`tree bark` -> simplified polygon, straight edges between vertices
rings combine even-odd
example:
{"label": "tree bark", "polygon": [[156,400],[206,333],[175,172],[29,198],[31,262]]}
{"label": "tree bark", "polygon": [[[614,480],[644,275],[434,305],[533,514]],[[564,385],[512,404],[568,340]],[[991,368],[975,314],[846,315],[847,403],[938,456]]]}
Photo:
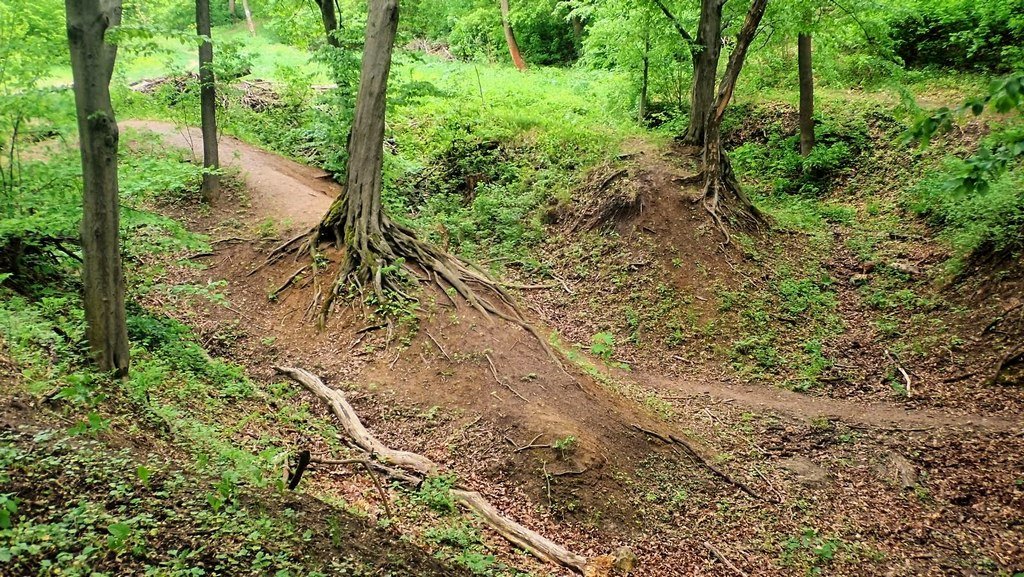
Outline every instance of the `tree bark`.
{"label": "tree bark", "polygon": [[686,144],[703,145],[706,139],[706,125],[715,103],[715,88],[722,44],[721,31],[722,11],[725,0],[702,0],[696,42],[696,50],[692,56],[694,74],[691,95],[690,123],[683,139]]}
{"label": "tree bark", "polygon": [[730,162],[721,148],[721,126],[727,106],[731,100],[749,48],[764,15],[768,0],[753,0],[737,37],[735,48],[732,52],[719,88],[713,109],[706,122],[703,157],[705,182],[703,196],[704,205],[729,242],[730,237],[722,217],[732,216],[746,224],[756,228],[764,221],[764,217],[742,190],[732,170]]}
{"label": "tree bark", "polygon": [[248,0],[242,0],[243,9],[245,16],[248,29],[251,35],[256,35],[256,31],[254,23],[249,5]]}
{"label": "tree bark", "polygon": [[815,145],[814,122],[813,118],[814,112],[814,86],[812,62],[812,38],[811,34],[800,33],[798,37],[799,106],[800,141],[801,155],[808,156]]}
{"label": "tree bark", "polygon": [[341,269],[348,274],[354,273],[361,283],[373,283],[378,292],[382,292],[380,269],[397,258],[388,241],[386,230],[393,225],[383,212],[381,201],[382,180],[383,142],[385,126],[386,92],[398,20],[398,0],[370,0],[361,72],[354,119],[349,140],[349,157],[345,192],[334,203],[322,222],[320,237],[334,237],[336,242],[343,242],[346,249],[345,263]]}
{"label": "tree bark", "polygon": [[120,24],[122,8],[120,0],[65,0],[67,31],[71,58],[83,175],[83,217],[81,229],[83,256],[84,305],[87,323],[87,339],[93,356],[100,370],[125,376],[129,367],[129,349],[125,315],[125,286],[120,251],[118,181],[117,172],[118,130],[110,98],[109,85],[116,57],[117,46],[105,42],[105,31]]}
{"label": "tree bark", "polygon": [[527,66],[521,55],[509,17],[510,9],[509,0],[500,0],[500,6],[502,19],[502,23],[505,37],[512,60],[517,69],[521,71],[526,70]]}
{"label": "tree bark", "polygon": [[335,0],[315,0],[320,12],[328,45],[336,48],[341,46],[335,34],[339,27],[339,23],[337,13],[335,7]]}
{"label": "tree bark", "polygon": [[213,47],[211,37],[211,24],[209,0],[196,0],[196,24],[197,34],[203,39],[199,47],[199,65],[201,128],[203,138],[204,160],[204,170],[201,190],[203,199],[210,203],[219,192],[219,156],[216,111],[216,94],[214,73],[212,68],[213,56]]}
{"label": "tree bark", "polygon": [[233,20],[237,18],[236,5],[236,0],[229,0],[228,5],[228,10],[230,15]]}
{"label": "tree bark", "polygon": [[638,112],[638,119],[641,124],[645,123],[648,113],[649,83],[650,58],[649,54],[651,46],[649,35],[645,39],[645,48],[643,56],[642,69],[642,81],[640,98]]}
{"label": "tree bark", "polygon": [[575,48],[577,58],[581,57],[583,53],[583,46],[584,24],[582,19],[576,15],[570,17],[570,23],[572,27],[573,31],[574,48]]}

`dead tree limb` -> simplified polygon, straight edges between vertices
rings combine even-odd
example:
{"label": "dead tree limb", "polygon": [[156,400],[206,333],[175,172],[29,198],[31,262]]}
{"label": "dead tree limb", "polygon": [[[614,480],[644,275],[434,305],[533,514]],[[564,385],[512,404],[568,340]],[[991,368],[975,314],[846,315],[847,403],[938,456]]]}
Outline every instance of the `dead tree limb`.
{"label": "dead tree limb", "polygon": [[297,368],[275,367],[276,371],[294,380],[327,404],[336,418],[340,421],[349,437],[362,449],[385,462],[426,475],[436,473],[437,465],[428,459],[418,454],[402,451],[392,450],[379,441],[370,433],[365,428],[342,392],[328,387],[317,377],[306,370]]}
{"label": "dead tree limb", "polygon": [[[470,510],[479,515],[484,522],[508,541],[544,561],[563,566],[587,577],[607,577],[614,559],[610,554],[589,558],[576,554],[518,523],[501,515],[480,493],[459,488],[451,491],[453,498]],[[378,440],[364,427],[342,392],[327,387],[318,377],[302,368],[275,367],[275,371],[294,380],[328,405],[354,444],[368,453],[368,457],[358,461],[371,463],[377,459],[414,471],[421,477],[436,473],[440,468],[436,463],[419,454],[390,449]],[[335,463],[327,460],[316,460],[325,464]]]}

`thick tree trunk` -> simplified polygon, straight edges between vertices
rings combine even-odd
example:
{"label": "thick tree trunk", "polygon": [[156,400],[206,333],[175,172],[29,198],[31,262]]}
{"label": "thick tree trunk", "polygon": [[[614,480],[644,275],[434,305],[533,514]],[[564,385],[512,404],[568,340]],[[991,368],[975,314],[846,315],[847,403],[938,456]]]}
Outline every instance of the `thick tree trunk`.
{"label": "thick tree trunk", "polygon": [[721,33],[722,10],[724,5],[724,0],[702,0],[696,42],[696,50],[692,57],[694,73],[691,95],[690,123],[683,140],[686,144],[702,145],[706,139],[705,133],[707,122],[715,103],[715,88],[722,44]]}
{"label": "thick tree trunk", "polygon": [[116,57],[116,46],[105,42],[105,31],[120,24],[122,7],[120,0],[65,0],[66,18],[73,75],[83,174],[83,217],[81,229],[83,256],[84,305],[87,323],[87,341],[101,371],[112,371],[119,376],[127,375],[129,365],[129,350],[125,314],[125,286],[120,253],[118,179],[117,171],[118,129],[111,103],[109,85]]}
{"label": "thick tree trunk", "polygon": [[335,47],[341,47],[336,35],[339,25],[338,17],[335,8],[335,0],[315,0],[320,12],[328,45]]}
{"label": "thick tree trunk", "polygon": [[801,33],[798,37],[798,57],[799,89],[800,93],[799,102],[800,146],[802,156],[808,156],[815,145],[814,122],[813,118],[814,112],[814,87],[812,61],[812,35]]}
{"label": "thick tree trunk", "polygon": [[521,55],[509,17],[510,9],[509,0],[500,0],[500,7],[503,27],[505,37],[511,57],[516,68],[522,71],[526,70],[527,66]]}
{"label": "thick tree trunk", "polygon": [[219,192],[219,159],[216,112],[215,78],[212,67],[213,57],[213,47],[211,39],[211,25],[209,0],[196,0],[196,22],[197,34],[204,38],[199,47],[199,68],[201,123],[204,153],[204,171],[202,183],[202,197],[208,202],[212,201]]}
{"label": "thick tree trunk", "polygon": [[[382,181],[383,140],[385,127],[386,91],[398,20],[398,0],[369,0],[363,58],[353,124],[350,136],[348,170],[345,191],[332,205],[305,245],[313,252],[322,241],[332,241],[345,250],[345,257],[331,291],[325,295],[320,308],[320,323],[324,323],[336,298],[352,286],[361,291],[371,289],[382,304],[396,297],[411,298],[404,291],[403,279],[388,267],[400,267],[414,279],[420,275],[411,266],[416,265],[427,274],[427,279],[443,287],[446,282],[476,310],[489,319],[493,315],[517,324],[532,334],[557,365],[562,365],[542,334],[527,322],[513,299],[502,287],[478,268],[418,239],[413,231],[389,219],[383,210],[381,199]],[[511,313],[480,297],[470,285],[470,281],[489,290]],[[287,250],[294,240],[277,248],[275,256]]]}
{"label": "thick tree trunk", "polygon": [[756,34],[769,0],[753,0],[740,30],[719,88],[713,109],[706,122],[703,158],[705,182],[703,196],[704,206],[712,216],[729,242],[729,235],[722,217],[732,217],[753,228],[759,227],[764,222],[764,217],[742,190],[731,168],[731,164],[721,148],[721,126],[727,106],[731,100],[750,45]]}
{"label": "thick tree trunk", "polygon": [[255,36],[256,32],[255,25],[253,20],[251,11],[249,5],[248,0],[242,0],[243,9],[245,16],[248,29],[251,34]]}
{"label": "thick tree trunk", "polygon": [[398,20],[398,0],[370,0],[360,81],[353,124],[349,140],[349,157],[345,193],[335,201],[321,225],[321,235],[343,242],[346,249],[346,261],[342,270],[355,275],[360,282],[373,284],[381,292],[380,268],[397,258],[388,242],[385,229],[392,225],[383,213],[381,204],[383,145],[385,125],[386,92]]}
{"label": "thick tree trunk", "polygon": [[228,5],[228,10],[230,15],[233,20],[237,18],[236,5],[236,0],[229,0]]}

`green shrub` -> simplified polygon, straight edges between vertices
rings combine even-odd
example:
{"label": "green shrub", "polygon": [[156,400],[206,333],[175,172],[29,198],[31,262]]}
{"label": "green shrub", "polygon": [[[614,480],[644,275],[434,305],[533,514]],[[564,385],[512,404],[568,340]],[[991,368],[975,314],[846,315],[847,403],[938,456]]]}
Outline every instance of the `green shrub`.
{"label": "green shrub", "polygon": [[962,161],[952,160],[947,163],[946,172],[938,171],[924,180],[910,191],[910,207],[918,214],[927,218],[929,222],[942,229],[942,235],[953,248],[955,259],[960,260],[971,256],[995,253],[1011,253],[1024,248],[1024,170],[1019,168],[1004,173],[989,183],[987,191],[970,193],[961,191],[950,185],[950,174],[955,174]]}

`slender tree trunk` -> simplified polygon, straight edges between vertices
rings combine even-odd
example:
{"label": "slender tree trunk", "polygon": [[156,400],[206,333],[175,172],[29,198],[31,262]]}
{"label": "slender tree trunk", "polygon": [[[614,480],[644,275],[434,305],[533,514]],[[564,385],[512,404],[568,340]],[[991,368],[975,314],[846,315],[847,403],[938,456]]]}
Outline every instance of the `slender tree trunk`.
{"label": "slender tree trunk", "polygon": [[236,0],[229,0],[228,5],[228,10],[230,15],[233,20],[237,18],[236,5]]}
{"label": "slender tree trunk", "polygon": [[500,0],[500,6],[504,33],[510,54],[514,64],[520,71],[526,70],[527,66],[521,55],[509,17],[510,9],[509,0]]}
{"label": "slender tree trunk", "polygon": [[212,201],[219,192],[219,159],[216,111],[215,77],[212,67],[213,57],[213,47],[211,39],[211,24],[209,0],[196,0],[196,26],[198,35],[205,38],[199,46],[199,68],[201,121],[204,155],[204,170],[202,184],[202,197],[208,202]]}
{"label": "slender tree trunk", "polygon": [[706,122],[703,157],[705,182],[703,196],[704,205],[729,242],[729,234],[722,217],[732,216],[755,228],[764,222],[764,217],[742,190],[732,170],[730,162],[721,147],[721,126],[727,107],[731,100],[750,45],[756,34],[769,0],[753,0],[737,37],[736,45],[730,56],[724,75],[720,83],[714,106]]}
{"label": "slender tree trunk", "polygon": [[812,63],[812,35],[801,33],[798,37],[798,54],[799,88],[800,93],[799,101],[800,146],[803,157],[809,155],[815,144],[814,122],[813,118],[814,112],[814,85]]}
{"label": "slender tree trunk", "polygon": [[705,133],[707,122],[715,103],[715,88],[722,44],[721,31],[722,12],[724,0],[702,0],[696,40],[696,47],[692,57],[694,73],[691,95],[691,103],[690,122],[683,142],[694,145],[702,145],[706,139]]}
{"label": "slender tree trunk", "polygon": [[650,59],[649,54],[651,46],[649,36],[645,36],[645,43],[642,66],[642,79],[641,90],[638,113],[638,119],[641,124],[645,123],[648,113],[649,83],[649,77]]}
{"label": "slender tree trunk", "polygon": [[105,31],[120,24],[122,7],[120,0],[65,0],[67,30],[72,66],[82,162],[83,184],[83,217],[81,229],[83,256],[84,305],[87,323],[87,338],[91,351],[100,370],[113,372],[119,376],[127,375],[129,366],[129,349],[125,315],[125,286],[120,253],[118,180],[117,169],[118,130],[108,88],[116,57],[116,46],[105,42]]}
{"label": "slender tree trunk", "polygon": [[575,15],[570,18],[570,21],[573,31],[574,46],[577,58],[581,57],[583,53],[583,44],[584,24],[581,18]]}
{"label": "slender tree trunk", "polygon": [[340,26],[335,8],[335,0],[315,0],[320,12],[328,45],[336,48],[341,46],[335,34]]}
{"label": "slender tree trunk", "polygon": [[254,23],[249,5],[248,0],[242,0],[243,9],[245,16],[248,29],[251,35],[256,35],[256,31]]}

